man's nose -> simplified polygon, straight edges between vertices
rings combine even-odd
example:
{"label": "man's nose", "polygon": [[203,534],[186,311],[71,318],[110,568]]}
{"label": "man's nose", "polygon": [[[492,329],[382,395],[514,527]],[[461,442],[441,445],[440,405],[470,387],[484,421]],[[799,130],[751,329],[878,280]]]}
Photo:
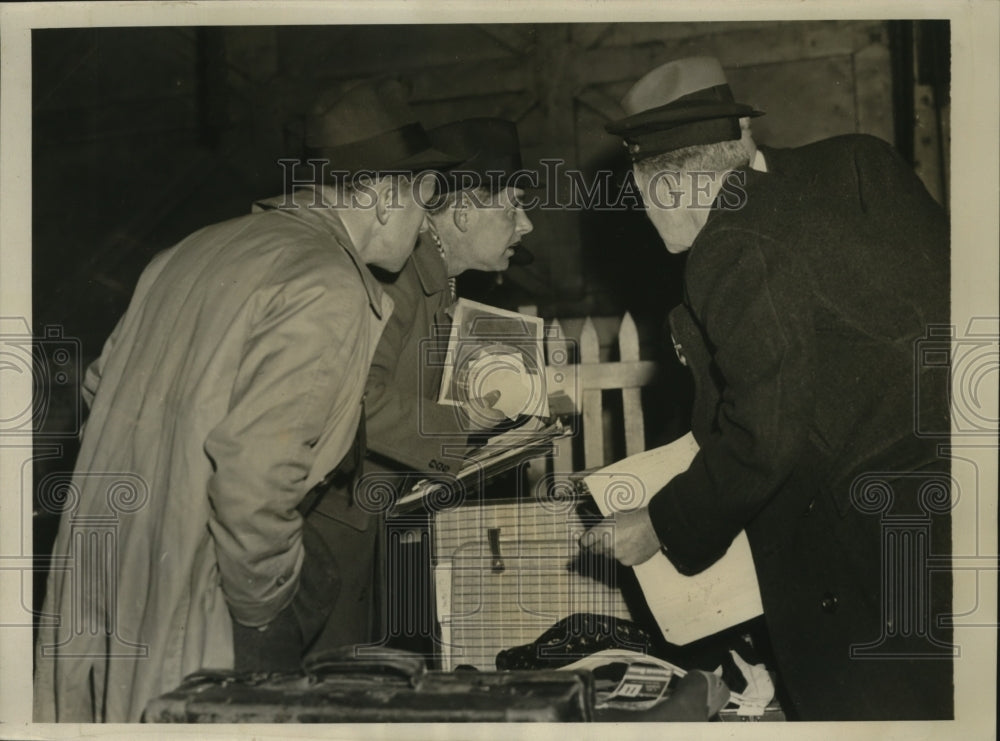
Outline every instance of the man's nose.
{"label": "man's nose", "polygon": [[518,234],[522,235],[530,233],[533,229],[533,224],[523,209],[519,209],[517,213],[518,213],[517,227],[516,227]]}

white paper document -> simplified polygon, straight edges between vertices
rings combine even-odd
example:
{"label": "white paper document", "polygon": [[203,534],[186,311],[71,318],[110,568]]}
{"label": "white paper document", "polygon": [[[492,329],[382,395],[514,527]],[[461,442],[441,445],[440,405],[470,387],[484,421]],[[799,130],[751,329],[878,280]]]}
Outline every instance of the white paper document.
{"label": "white paper document", "polygon": [[[745,532],[741,532],[721,559],[704,571],[693,576],[686,576],[677,571],[663,552],[634,568],[648,605],[666,640],[676,645],[684,645],[760,615],[763,611],[751,552]],[[691,433],[674,442],[621,460],[586,476],[584,482],[604,515],[645,506],[650,498],[675,476],[687,469],[699,449]]]}
{"label": "white paper document", "polygon": [[543,345],[544,322],[541,318],[518,313],[460,298],[455,304],[439,394],[438,403],[464,407],[476,419],[496,424],[525,415],[548,417],[548,410]]}

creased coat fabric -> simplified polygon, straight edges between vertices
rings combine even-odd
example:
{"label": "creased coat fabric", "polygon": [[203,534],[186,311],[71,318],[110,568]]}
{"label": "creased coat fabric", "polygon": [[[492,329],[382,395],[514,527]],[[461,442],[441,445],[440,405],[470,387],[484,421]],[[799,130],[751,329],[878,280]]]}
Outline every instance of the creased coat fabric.
{"label": "creased coat fabric", "polygon": [[[301,516],[294,509],[306,492],[341,460],[355,436],[368,364],[392,305],[361,261],[334,211],[301,208],[253,214],[204,228],[154,258],[140,278],[131,303],[86,378],[85,397],[92,403],[73,479],[79,498],[63,515],[53,554],[67,565],[52,569],[43,610],[61,622],[41,629],[36,654],[35,702],[38,721],[138,721],[148,699],[176,687],[185,675],[202,668],[231,669],[233,662],[230,614],[247,626],[264,626],[294,597],[303,557]],[[140,483],[125,505],[115,505],[115,479]],[[113,539],[80,547],[98,532],[100,517],[112,520]],[[95,573],[107,589],[93,587]]]}
{"label": "creased coat fabric", "polygon": [[[936,559],[950,555],[949,514],[919,504],[919,484],[948,478],[948,462],[937,455],[937,440],[916,437],[915,408],[938,430],[949,430],[946,389],[918,361],[918,343],[931,326],[949,322],[948,220],[907,165],[886,143],[867,136],[844,136],[792,150],[764,150],[768,172],[739,171],[743,184],[724,193],[687,255],[684,304],[671,312],[670,325],[697,383],[692,428],[701,449],[690,467],[651,499],[650,516],[667,554],[682,572],[699,572],[723,555],[736,534],[745,527],[753,551],[765,613],[779,665],[793,703],[803,719],[949,717],[951,709],[950,661],[934,640],[947,644],[948,632],[931,628],[933,639],[917,632],[891,646],[895,658],[850,658],[850,648],[899,631],[898,616],[884,606],[884,525],[890,515],[910,515],[931,526],[927,547]],[[852,486],[868,473],[881,474],[895,494],[893,512],[865,512],[851,496]],[[935,616],[949,612],[950,577],[940,570],[910,595],[926,620],[924,593]],[[901,660],[900,654],[930,650],[936,658]]]}

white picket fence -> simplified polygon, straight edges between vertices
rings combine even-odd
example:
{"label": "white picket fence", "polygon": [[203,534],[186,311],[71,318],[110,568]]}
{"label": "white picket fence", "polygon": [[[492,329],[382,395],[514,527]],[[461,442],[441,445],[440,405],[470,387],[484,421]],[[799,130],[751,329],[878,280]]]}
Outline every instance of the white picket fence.
{"label": "white picket fence", "polygon": [[[638,331],[631,315],[627,312],[620,322],[613,344],[617,344],[619,361],[601,361],[601,344],[595,320],[587,316],[580,330],[578,342],[568,338],[559,319],[547,323],[545,342],[547,386],[550,395],[560,391],[566,394],[581,415],[583,458],[583,468],[592,469],[611,463],[606,454],[605,432],[619,423],[605,407],[602,398],[605,391],[620,391],[622,398],[622,418],[620,422],[624,427],[625,455],[632,455],[645,449],[643,413],[641,403],[641,388],[651,383],[656,371],[656,363],[640,359]],[[574,470],[571,439],[559,441],[552,459],[552,473],[569,473]],[[520,311],[527,314],[531,307],[520,307]],[[600,318],[600,322],[607,323],[608,319]],[[564,320],[567,324],[575,320]]]}

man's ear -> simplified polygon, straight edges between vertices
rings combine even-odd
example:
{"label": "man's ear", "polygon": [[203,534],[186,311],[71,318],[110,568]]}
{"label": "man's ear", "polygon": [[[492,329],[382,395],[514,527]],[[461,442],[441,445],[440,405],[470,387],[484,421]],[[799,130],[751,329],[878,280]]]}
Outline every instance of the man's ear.
{"label": "man's ear", "polygon": [[461,193],[453,208],[453,217],[456,228],[463,233],[468,232],[469,206],[469,196],[465,193]]}
{"label": "man's ear", "polygon": [[756,142],[754,141],[750,126],[750,117],[740,117],[741,136],[741,140],[749,156],[751,162],[753,162],[757,148]]}
{"label": "man's ear", "polygon": [[387,177],[376,182],[373,187],[376,197],[376,217],[381,225],[385,225],[388,221],[392,209],[390,205],[398,203],[398,183],[395,178]]}

